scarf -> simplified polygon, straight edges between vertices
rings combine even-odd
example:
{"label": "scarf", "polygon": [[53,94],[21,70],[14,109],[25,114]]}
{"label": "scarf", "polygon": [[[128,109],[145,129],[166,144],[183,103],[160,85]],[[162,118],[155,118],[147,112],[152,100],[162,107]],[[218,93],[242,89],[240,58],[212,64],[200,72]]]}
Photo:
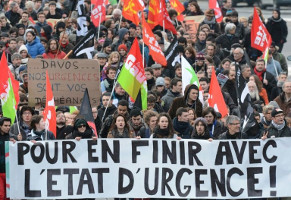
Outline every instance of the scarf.
{"label": "scarf", "polygon": [[117,129],[113,129],[111,132],[111,134],[112,134],[114,138],[129,138],[129,133],[128,129],[125,128],[123,132],[123,133],[118,132],[118,130]]}
{"label": "scarf", "polygon": [[285,120],[284,123],[280,125],[275,123],[272,119],[272,122],[271,122],[274,127],[278,130],[280,131],[281,130],[285,127]]}
{"label": "scarf", "polygon": [[169,91],[176,97],[178,97],[180,94],[180,92],[174,92],[171,90]]}
{"label": "scarf", "polygon": [[62,48],[65,48],[69,43],[69,42],[68,40],[65,44],[61,43],[60,44]]}
{"label": "scarf", "polygon": [[216,22],[215,17],[213,17],[210,21],[205,18],[203,21],[204,23],[209,24],[215,24]]}
{"label": "scarf", "polygon": [[277,18],[274,18],[273,15],[270,19],[275,22],[281,22],[282,20],[282,18],[281,17]]}
{"label": "scarf", "polygon": [[41,36],[47,39],[48,39],[44,31],[42,34],[41,32]]}
{"label": "scarf", "polygon": [[260,72],[256,70],[258,69],[254,68],[254,73],[258,76],[261,81],[263,81],[263,73],[266,72],[266,69],[265,69]]}
{"label": "scarf", "polygon": [[160,127],[157,127],[154,131],[153,139],[154,138],[168,138],[169,136],[169,129],[168,128],[166,129],[160,129]]}

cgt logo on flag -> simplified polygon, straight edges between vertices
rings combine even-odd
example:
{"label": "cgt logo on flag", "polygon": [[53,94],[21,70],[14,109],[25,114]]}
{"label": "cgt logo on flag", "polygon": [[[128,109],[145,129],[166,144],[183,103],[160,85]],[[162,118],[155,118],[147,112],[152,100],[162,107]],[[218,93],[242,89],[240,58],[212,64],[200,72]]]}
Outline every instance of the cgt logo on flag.
{"label": "cgt logo on flag", "polygon": [[256,34],[256,37],[254,42],[255,44],[260,46],[263,47],[264,47],[265,43],[267,39],[267,36],[261,24],[259,27],[259,29]]}
{"label": "cgt logo on flag", "polygon": [[146,80],[146,78],[144,74],[142,69],[140,68],[143,67],[139,64],[142,64],[138,61],[137,60],[135,56],[131,54],[130,54],[127,59],[126,63],[125,64],[125,68],[135,77],[137,81],[141,84]]}
{"label": "cgt logo on flag", "polygon": [[255,7],[254,6],[253,23],[252,21],[251,38],[251,46],[254,48],[259,50],[263,52],[271,45],[272,41],[271,35],[270,35],[265,26],[261,20],[259,16]]}

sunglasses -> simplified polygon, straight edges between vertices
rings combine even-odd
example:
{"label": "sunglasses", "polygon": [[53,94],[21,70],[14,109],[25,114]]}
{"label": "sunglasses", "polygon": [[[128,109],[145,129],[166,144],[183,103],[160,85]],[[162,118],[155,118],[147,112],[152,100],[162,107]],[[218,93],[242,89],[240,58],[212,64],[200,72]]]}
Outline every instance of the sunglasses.
{"label": "sunglasses", "polygon": [[79,125],[78,128],[86,127],[86,125]]}

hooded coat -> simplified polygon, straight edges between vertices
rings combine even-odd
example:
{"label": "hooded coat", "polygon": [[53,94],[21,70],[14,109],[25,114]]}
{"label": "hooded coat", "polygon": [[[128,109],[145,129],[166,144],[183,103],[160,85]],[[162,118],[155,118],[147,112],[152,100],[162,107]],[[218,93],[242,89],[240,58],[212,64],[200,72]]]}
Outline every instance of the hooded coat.
{"label": "hooded coat", "polygon": [[[120,44],[123,44],[123,42],[125,34],[129,32],[130,31],[126,28],[121,28],[119,31],[119,37],[118,41],[113,44],[112,46],[112,50],[117,51],[118,51],[118,48]],[[128,51],[131,47],[131,43],[130,41],[126,41],[125,46],[126,44]]]}
{"label": "hooded coat", "polygon": [[34,37],[36,38],[31,42],[26,44],[27,49],[29,54],[32,58],[34,58],[38,55],[41,55],[45,53],[45,49],[43,45],[40,43],[40,39],[38,37]]}
{"label": "hooded coat", "polygon": [[278,14],[278,18],[276,19],[273,17],[268,18],[268,23],[267,21],[266,27],[272,38],[272,42],[273,40],[276,44],[281,43],[285,43],[287,40],[288,30],[287,25],[285,20],[281,18],[281,14],[279,10],[276,10],[276,11]]}
{"label": "hooded coat", "polygon": [[[202,104],[199,99],[199,90],[197,86],[193,84],[188,84],[190,85],[187,85],[184,91],[184,96],[174,99],[172,104],[168,112],[171,118],[173,119],[176,115],[176,111],[181,107],[189,107],[194,109],[197,116],[200,117],[202,116]],[[198,95],[196,100],[192,105],[188,105],[187,102],[189,94],[189,92],[192,90],[190,89],[194,89],[198,91]]]}

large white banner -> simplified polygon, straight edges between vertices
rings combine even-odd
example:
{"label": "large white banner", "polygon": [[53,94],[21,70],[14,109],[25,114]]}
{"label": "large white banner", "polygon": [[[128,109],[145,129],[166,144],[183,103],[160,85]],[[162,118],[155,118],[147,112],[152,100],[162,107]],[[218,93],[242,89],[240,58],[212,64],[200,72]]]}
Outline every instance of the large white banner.
{"label": "large white banner", "polygon": [[202,140],[160,140],[112,139],[84,140],[78,141],[72,140],[41,142],[34,144],[30,142],[18,142],[14,144],[10,142],[9,151],[9,168],[10,198],[23,199],[100,198],[111,198],[115,197],[126,198],[200,198],[215,199],[222,198],[226,199],[272,197],[284,197],[291,196],[290,184],[291,180],[291,138],[281,138],[266,140],[224,140],[211,142]]}

